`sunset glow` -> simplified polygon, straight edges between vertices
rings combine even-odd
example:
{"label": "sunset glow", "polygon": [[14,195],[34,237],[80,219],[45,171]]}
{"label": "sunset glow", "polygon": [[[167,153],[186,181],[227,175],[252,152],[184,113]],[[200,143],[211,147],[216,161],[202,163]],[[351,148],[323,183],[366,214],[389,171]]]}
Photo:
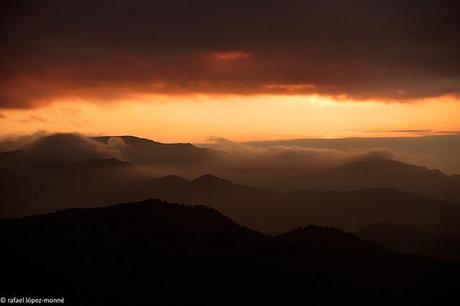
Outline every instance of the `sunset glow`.
{"label": "sunset glow", "polygon": [[15,304],[216,306],[221,305],[345,306],[354,305],[449,305],[458,297],[460,264],[460,1],[444,0],[411,1],[215,0],[115,0],[32,1],[8,0],[1,2],[2,46],[0,53],[0,235],[3,259],[0,303]]}
{"label": "sunset glow", "polygon": [[460,102],[452,97],[431,98],[409,103],[396,103],[341,101],[316,95],[300,96],[255,95],[251,96],[233,95],[143,95],[132,99],[128,99],[108,104],[76,99],[61,100],[39,108],[20,110],[5,110],[1,112],[0,123],[2,136],[32,133],[38,130],[50,132],[71,132],[78,131],[82,133],[116,135],[133,134],[165,142],[207,142],[209,137],[222,137],[240,141],[298,138],[379,137],[388,136],[414,136],[458,131],[460,127]]}
{"label": "sunset glow", "polygon": [[204,57],[207,58],[214,60],[223,61],[229,61],[247,59],[251,56],[247,53],[242,51],[227,51],[225,52],[212,52],[204,54]]}

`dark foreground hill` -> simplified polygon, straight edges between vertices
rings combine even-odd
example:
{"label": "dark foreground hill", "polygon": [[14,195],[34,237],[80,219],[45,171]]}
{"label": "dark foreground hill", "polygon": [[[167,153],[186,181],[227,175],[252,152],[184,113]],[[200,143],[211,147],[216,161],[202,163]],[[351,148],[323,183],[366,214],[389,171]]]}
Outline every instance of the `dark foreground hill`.
{"label": "dark foreground hill", "polygon": [[334,229],[311,226],[294,230],[277,237],[270,237],[240,226],[214,210],[203,206],[185,206],[153,200],[93,209],[70,209],[51,214],[11,220],[1,220],[0,225],[0,242],[2,246],[1,277],[0,296],[64,297],[67,305],[316,305],[449,305],[448,301],[457,302],[459,265],[393,253],[379,246]]}

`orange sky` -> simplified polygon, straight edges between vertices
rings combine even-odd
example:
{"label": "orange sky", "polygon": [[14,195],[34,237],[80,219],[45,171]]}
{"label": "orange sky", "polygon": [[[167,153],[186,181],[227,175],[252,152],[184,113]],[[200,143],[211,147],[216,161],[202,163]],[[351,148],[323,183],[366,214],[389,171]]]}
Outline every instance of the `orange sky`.
{"label": "orange sky", "polygon": [[48,105],[32,109],[18,110],[2,110],[0,118],[0,132],[2,136],[28,134],[41,130],[49,132],[76,132],[95,135],[115,135],[128,134],[145,137],[164,142],[206,142],[209,137],[222,137],[237,141],[303,138],[370,137],[416,135],[420,132],[395,132],[395,130],[412,130],[455,131],[460,130],[460,101],[452,97],[431,98],[408,103],[398,103],[339,101],[316,95],[291,96],[275,95],[211,95],[145,95],[110,103],[74,99],[58,100]]}
{"label": "orange sky", "polygon": [[49,132],[78,132],[86,134],[130,134],[166,142],[205,142],[211,137],[223,137],[236,141],[306,138],[409,136],[460,130],[460,73],[458,9],[455,5],[421,1],[401,1],[370,6],[366,1],[351,6],[345,1],[272,1],[265,6],[246,1],[186,1],[163,1],[161,5],[154,1],[122,1],[117,5],[106,6],[105,1],[76,1],[70,5],[64,1],[40,1],[40,10],[33,2],[5,7],[0,68],[0,136],[27,134],[42,130]]}

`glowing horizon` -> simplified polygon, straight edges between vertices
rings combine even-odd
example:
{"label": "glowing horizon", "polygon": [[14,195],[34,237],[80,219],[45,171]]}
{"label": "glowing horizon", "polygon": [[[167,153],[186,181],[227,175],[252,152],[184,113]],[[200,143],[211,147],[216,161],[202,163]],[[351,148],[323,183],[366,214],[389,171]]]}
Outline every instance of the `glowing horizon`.
{"label": "glowing horizon", "polygon": [[207,142],[210,137],[222,137],[237,141],[252,141],[306,138],[380,137],[399,136],[415,136],[460,130],[460,122],[455,118],[460,118],[460,102],[453,97],[428,98],[406,103],[360,102],[349,100],[336,100],[332,98],[316,95],[230,95],[203,94],[199,95],[143,95],[110,103],[76,99],[57,100],[47,105],[32,109],[2,110],[0,120],[1,136],[28,134],[38,131],[55,132],[76,132],[94,135],[122,135],[129,134],[152,139],[163,142],[187,142],[200,143]]}

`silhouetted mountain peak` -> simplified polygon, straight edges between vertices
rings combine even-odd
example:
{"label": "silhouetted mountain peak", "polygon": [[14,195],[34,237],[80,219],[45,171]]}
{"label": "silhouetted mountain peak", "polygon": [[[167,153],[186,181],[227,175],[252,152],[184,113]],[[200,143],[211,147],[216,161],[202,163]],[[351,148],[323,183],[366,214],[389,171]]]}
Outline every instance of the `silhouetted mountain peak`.
{"label": "silhouetted mountain peak", "polygon": [[109,139],[114,138],[119,138],[123,140],[126,144],[158,144],[160,143],[150,139],[144,138],[128,135],[122,135],[120,136],[103,136],[93,137],[94,140],[99,141],[103,143],[107,143]]}
{"label": "silhouetted mountain peak", "polygon": [[156,145],[175,146],[179,146],[192,148],[196,148],[193,144],[189,143],[163,143],[159,142],[146,138],[139,137],[130,135],[122,135],[118,136],[103,136],[93,137],[93,139],[104,143],[107,143],[109,139],[113,138],[117,138],[122,139],[125,144],[132,145]]}
{"label": "silhouetted mountain peak", "polygon": [[[351,173],[367,173],[371,172],[376,173],[400,172],[409,173],[421,173],[425,172],[434,171],[422,166],[412,165],[383,156],[373,154],[358,160],[346,163],[334,169],[334,172],[338,172],[343,171]],[[440,173],[440,171],[435,171]]]}
{"label": "silhouetted mountain peak", "polygon": [[176,168],[178,165],[187,166],[194,166],[215,156],[215,152],[210,149],[197,147],[189,143],[162,143],[153,141],[153,140],[131,136],[104,136],[94,138],[94,139],[103,143],[107,144],[111,138],[120,138],[125,144],[122,148],[122,156],[134,164],[167,165],[174,165]]}
{"label": "silhouetted mountain peak", "polygon": [[236,234],[243,232],[249,234],[256,233],[239,225],[216,210],[199,204],[194,206],[168,203],[160,200],[150,199],[135,203],[119,204],[107,207],[93,208],[74,208],[62,210],[54,213],[28,217],[14,221],[13,226],[22,224],[35,231],[43,231],[47,233],[52,233],[53,239],[77,239],[88,238],[89,233],[95,236],[89,239],[97,239],[98,234],[105,239],[109,238],[108,233],[110,233],[110,240],[151,239],[155,236],[159,239],[167,239],[178,236],[191,236],[202,239],[195,235],[201,235],[205,238],[209,236]]}

